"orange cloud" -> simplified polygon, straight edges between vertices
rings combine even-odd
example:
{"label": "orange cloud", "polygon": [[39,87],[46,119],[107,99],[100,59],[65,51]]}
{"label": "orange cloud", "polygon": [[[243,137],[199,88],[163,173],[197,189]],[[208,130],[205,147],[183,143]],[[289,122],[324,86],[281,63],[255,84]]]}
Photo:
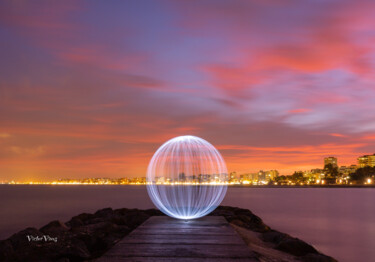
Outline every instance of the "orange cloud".
{"label": "orange cloud", "polygon": [[363,137],[363,139],[368,140],[375,140],[375,135],[370,135]]}
{"label": "orange cloud", "polygon": [[336,137],[342,137],[343,138],[347,136],[342,134],[336,133],[332,133],[329,135]]}
{"label": "orange cloud", "polygon": [[312,111],[310,110],[312,109],[303,108],[299,108],[297,109],[293,109],[288,111],[289,113],[296,114],[304,113]]}
{"label": "orange cloud", "polygon": [[4,138],[5,139],[11,137],[11,135],[7,133],[0,133],[0,138]]}

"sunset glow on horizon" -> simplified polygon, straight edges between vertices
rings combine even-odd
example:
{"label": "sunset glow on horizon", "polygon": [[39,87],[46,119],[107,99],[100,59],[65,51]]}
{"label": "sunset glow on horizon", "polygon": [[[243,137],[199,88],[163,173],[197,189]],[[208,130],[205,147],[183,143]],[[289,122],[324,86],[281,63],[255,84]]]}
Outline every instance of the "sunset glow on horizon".
{"label": "sunset glow on horizon", "polygon": [[193,135],[209,141],[220,151],[230,172],[242,173],[276,169],[282,174],[290,174],[294,171],[323,167],[323,157],[336,156],[340,166],[356,164],[358,156],[375,153],[375,9],[375,1],[270,1],[132,1],[117,2],[73,1],[4,1],[0,3],[0,68],[0,180],[50,181],[61,178],[108,177],[141,177],[146,175],[147,166],[154,152],[166,141],[176,136]]}

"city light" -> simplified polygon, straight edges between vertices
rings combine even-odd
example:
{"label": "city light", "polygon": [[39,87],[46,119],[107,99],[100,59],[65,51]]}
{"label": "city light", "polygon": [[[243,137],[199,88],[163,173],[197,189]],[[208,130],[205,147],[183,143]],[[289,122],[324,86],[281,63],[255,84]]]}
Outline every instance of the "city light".
{"label": "city light", "polygon": [[[172,179],[163,175],[158,176],[152,181],[147,181],[146,177],[118,178],[95,178],[73,179],[61,179],[53,181],[39,181],[35,180],[27,181],[0,181],[0,184],[15,185],[159,185],[176,187],[177,186],[197,186],[201,185],[208,186],[303,186],[307,185],[311,186],[338,185],[355,185],[353,186],[364,185],[373,186],[375,174],[375,155],[367,155],[357,158],[359,164],[355,165],[337,167],[337,158],[333,157],[324,158],[324,165],[331,164],[336,170],[336,175],[332,177],[325,168],[314,168],[310,170],[300,171],[296,171],[291,175],[280,175],[277,170],[261,170],[254,172],[238,174],[234,171],[229,174],[225,173],[224,180],[221,175],[200,173],[194,177],[188,177],[184,172],[182,179]],[[353,177],[360,168],[367,173],[363,176],[353,180]],[[184,141],[180,139],[177,141]]]}

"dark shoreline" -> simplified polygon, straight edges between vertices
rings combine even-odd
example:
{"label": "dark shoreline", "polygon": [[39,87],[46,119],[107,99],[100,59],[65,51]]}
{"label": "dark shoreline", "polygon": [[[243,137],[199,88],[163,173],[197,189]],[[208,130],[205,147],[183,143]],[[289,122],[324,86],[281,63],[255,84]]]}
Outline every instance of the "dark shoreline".
{"label": "dark shoreline", "polygon": [[[17,233],[5,240],[0,241],[0,261],[59,261],[63,262],[76,261],[87,261],[100,257],[120,240],[145,221],[152,216],[164,216],[159,210],[153,209],[143,210],[122,208],[114,210],[109,207],[98,211],[93,214],[85,213],[75,216],[65,223],[57,220],[51,222],[39,229],[33,228],[28,228]],[[238,232],[244,239],[248,246],[255,250],[258,246],[260,251],[255,253],[261,261],[315,261],[328,262],[336,260],[317,251],[314,247],[299,239],[272,229],[263,223],[262,219],[255,215],[250,210],[233,207],[221,206],[210,214],[210,216],[223,216]],[[249,240],[247,236],[251,236],[254,240]]]}

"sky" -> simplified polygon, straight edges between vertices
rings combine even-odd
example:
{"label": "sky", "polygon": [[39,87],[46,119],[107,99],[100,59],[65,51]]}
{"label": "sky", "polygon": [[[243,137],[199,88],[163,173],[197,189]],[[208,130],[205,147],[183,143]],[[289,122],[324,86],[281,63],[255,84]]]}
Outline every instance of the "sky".
{"label": "sky", "polygon": [[181,135],[196,135],[212,143],[222,154],[230,171],[241,173],[277,169],[282,174],[290,174],[295,171],[323,167],[323,157],[336,156],[340,165],[356,164],[357,156],[375,153],[375,1],[316,0],[192,1],[0,1],[0,181],[12,180],[21,181],[39,180],[48,181],[61,178],[110,177],[144,177],[150,159],[159,146],[171,138]]}

